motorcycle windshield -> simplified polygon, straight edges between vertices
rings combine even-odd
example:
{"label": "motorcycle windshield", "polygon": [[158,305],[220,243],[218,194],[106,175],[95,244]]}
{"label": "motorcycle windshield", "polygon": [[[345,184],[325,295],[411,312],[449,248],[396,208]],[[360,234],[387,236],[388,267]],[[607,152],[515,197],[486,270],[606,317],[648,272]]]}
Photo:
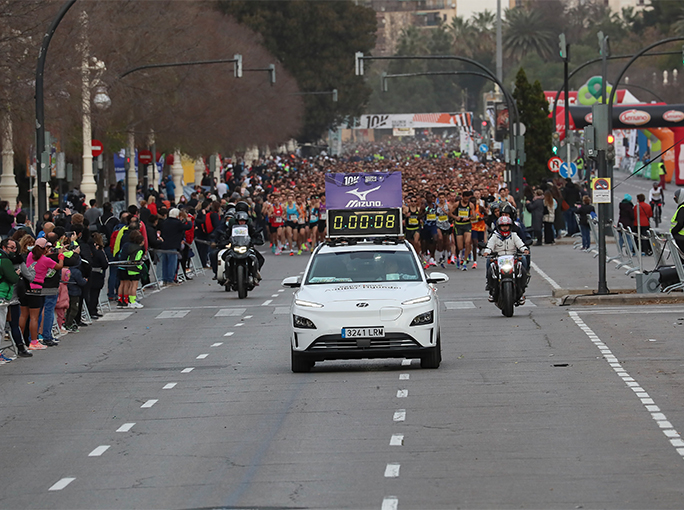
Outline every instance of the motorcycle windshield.
{"label": "motorcycle windshield", "polygon": [[232,227],[231,238],[231,243],[235,246],[248,246],[250,243],[250,238],[248,228],[247,226],[240,225],[236,225]]}

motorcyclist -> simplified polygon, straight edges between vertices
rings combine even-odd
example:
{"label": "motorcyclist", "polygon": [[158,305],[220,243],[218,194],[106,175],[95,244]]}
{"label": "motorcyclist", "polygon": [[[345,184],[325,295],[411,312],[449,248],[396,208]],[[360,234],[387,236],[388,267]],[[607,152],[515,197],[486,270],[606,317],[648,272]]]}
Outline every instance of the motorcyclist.
{"label": "motorcyclist", "polygon": [[[518,218],[517,211],[511,204],[507,203],[502,205],[501,216],[509,216],[513,222],[511,226],[511,232],[516,234],[522,240],[524,244],[528,246],[532,244],[533,240],[530,234],[527,230],[522,221]],[[530,264],[530,260],[529,249],[523,258],[523,263],[525,270],[529,272]]]}
{"label": "motorcyclist", "polygon": [[[512,231],[513,220],[507,216],[501,216],[497,222],[497,230],[489,239],[486,247],[482,253],[486,256],[495,252],[498,256],[511,255],[515,255],[520,251],[524,254],[529,254],[529,250],[522,240],[516,233]],[[489,292],[489,301],[493,303],[494,299],[493,292],[495,288],[494,279],[491,269],[491,259],[488,258],[486,276],[487,274],[487,286],[486,288]],[[529,278],[526,268],[522,265],[523,276],[517,281],[521,297],[518,304],[524,304],[525,300],[524,292]]]}
{"label": "motorcyclist", "polygon": [[[233,217],[226,219],[226,229],[218,243],[219,246],[224,247],[228,245],[232,234],[233,226],[238,225],[247,225],[248,231],[252,244],[263,244],[262,232],[257,232],[249,216],[249,213],[244,209],[249,207],[245,202],[239,202],[236,207],[238,209]],[[253,276],[257,285],[262,278],[260,272],[265,260],[263,256],[256,248],[254,251],[257,261],[258,267],[253,268]],[[242,203],[244,206],[240,207]]]}

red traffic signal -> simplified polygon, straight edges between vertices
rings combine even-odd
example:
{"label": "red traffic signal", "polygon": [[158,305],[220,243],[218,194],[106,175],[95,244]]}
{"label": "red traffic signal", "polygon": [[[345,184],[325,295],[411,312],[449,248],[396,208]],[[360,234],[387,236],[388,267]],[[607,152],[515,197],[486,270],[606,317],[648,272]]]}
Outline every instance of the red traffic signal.
{"label": "red traffic signal", "polygon": [[487,121],[482,121],[482,127],[487,127]]}

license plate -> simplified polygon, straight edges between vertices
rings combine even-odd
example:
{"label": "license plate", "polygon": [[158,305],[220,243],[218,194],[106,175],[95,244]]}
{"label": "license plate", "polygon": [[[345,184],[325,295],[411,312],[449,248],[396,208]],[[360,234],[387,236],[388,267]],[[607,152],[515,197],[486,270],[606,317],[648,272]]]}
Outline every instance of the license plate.
{"label": "license plate", "polygon": [[342,338],[368,338],[385,337],[384,327],[367,327],[365,328],[342,328],[341,335],[342,333]]}

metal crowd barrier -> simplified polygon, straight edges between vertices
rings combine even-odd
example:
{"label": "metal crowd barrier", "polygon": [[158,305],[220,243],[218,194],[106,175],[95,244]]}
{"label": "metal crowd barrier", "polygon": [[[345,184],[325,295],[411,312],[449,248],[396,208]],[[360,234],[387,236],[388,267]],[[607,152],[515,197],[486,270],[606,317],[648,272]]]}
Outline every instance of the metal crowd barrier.
{"label": "metal crowd barrier", "polygon": [[669,293],[675,290],[684,289],[684,265],[682,261],[684,254],[679,248],[670,232],[666,232],[664,235],[666,239],[666,243],[669,248],[670,255],[678,276],[679,282],[668,286],[661,291],[669,294]]}
{"label": "metal crowd barrier", "polygon": [[615,238],[618,251],[618,257],[610,257],[609,261],[617,261],[616,269],[627,268],[625,274],[628,275],[633,273],[642,274],[643,272],[640,265],[635,264],[632,250],[635,246],[633,234],[630,227],[624,228],[621,223],[617,226],[611,225],[612,230]]}

